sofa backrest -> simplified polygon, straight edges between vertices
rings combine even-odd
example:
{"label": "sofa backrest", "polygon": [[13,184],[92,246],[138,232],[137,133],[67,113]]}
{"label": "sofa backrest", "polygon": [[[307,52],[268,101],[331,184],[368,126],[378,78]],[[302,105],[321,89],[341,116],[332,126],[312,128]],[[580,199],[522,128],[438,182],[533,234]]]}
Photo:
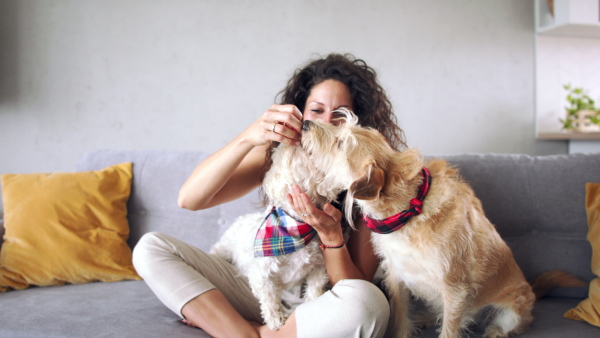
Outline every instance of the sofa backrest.
{"label": "sofa backrest", "polygon": [[[528,279],[548,270],[564,270],[588,281],[594,278],[591,269],[591,247],[586,239],[588,228],[585,206],[585,182],[600,182],[600,154],[586,154],[539,156],[486,154],[488,155],[466,155],[446,156],[445,159],[458,167],[463,178],[472,186],[482,203],[487,216],[513,251],[514,257]],[[565,295],[586,296],[586,290],[576,289],[566,289],[559,292]]]}
{"label": "sofa backrest", "polygon": [[205,210],[197,211],[191,211],[179,208],[177,201],[179,189],[195,168],[207,155],[200,152],[189,152],[158,150],[123,151],[111,150],[98,150],[85,153],[77,165],[77,171],[99,170],[111,165],[127,162],[133,162],[133,178],[131,195],[128,204],[128,217],[130,229],[129,245],[133,248],[142,235],[147,232],[156,231],[172,235],[204,250],[208,250],[217,240],[237,216],[265,209],[257,205],[259,202],[257,190],[238,200]]}
{"label": "sofa backrest", "polygon": [[[467,154],[442,157],[458,167],[463,178],[470,184],[481,201],[488,217],[511,248],[516,260],[528,279],[547,270],[561,269],[589,281],[594,277],[591,271],[591,248],[586,239],[588,229],[585,208],[585,182],[600,182],[600,154],[539,156],[492,154]],[[204,250],[208,250],[234,220],[238,216],[251,212],[262,211],[256,191],[238,200],[206,210],[192,212],[179,208],[177,204],[178,191],[196,166],[207,155],[200,152],[183,152],[163,150],[145,150],[131,151],[99,150],[85,153],[77,165],[77,171],[99,170],[111,165],[131,161],[134,171],[131,197],[128,203],[128,217],[130,224],[129,244],[132,248],[144,233],[152,231],[164,232],[182,239]]]}

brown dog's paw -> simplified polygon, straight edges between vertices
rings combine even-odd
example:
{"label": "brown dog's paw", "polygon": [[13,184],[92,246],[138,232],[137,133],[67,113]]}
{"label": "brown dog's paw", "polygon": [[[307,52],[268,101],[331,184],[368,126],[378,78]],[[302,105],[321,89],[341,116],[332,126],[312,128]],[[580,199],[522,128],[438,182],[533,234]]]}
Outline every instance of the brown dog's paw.
{"label": "brown dog's paw", "polygon": [[488,326],[484,333],[483,337],[488,338],[505,338],[509,337],[509,334],[503,332],[500,327],[493,325],[489,325],[491,326]]}

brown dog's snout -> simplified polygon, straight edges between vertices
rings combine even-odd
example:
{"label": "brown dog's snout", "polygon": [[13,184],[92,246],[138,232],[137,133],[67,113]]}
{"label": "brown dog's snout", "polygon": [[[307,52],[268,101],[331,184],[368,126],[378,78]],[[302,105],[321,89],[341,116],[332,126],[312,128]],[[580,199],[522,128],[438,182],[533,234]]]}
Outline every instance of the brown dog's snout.
{"label": "brown dog's snout", "polygon": [[308,131],[309,127],[309,126],[312,122],[309,120],[305,120],[303,123],[302,127],[302,131]]}

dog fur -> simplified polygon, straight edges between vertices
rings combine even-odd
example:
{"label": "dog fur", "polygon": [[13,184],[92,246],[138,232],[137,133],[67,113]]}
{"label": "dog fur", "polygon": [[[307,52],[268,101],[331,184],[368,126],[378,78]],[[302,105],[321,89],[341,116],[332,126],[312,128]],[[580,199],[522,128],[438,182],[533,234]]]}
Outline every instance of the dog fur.
{"label": "dog fur", "polygon": [[[266,213],[253,213],[238,218],[211,249],[211,253],[221,257],[235,265],[243,276],[247,277],[252,291],[259,301],[262,317],[270,329],[279,330],[291,312],[282,303],[282,291],[299,288],[306,282],[303,297],[303,301],[308,301],[321,295],[329,279],[326,273],[324,261],[317,236],[305,247],[291,254],[269,257],[254,257],[254,242],[257,231],[265,217]],[[311,166],[302,148],[279,144],[272,155],[272,165],[265,175],[262,187],[271,205],[281,207],[291,216],[299,220],[300,216],[294,213],[287,201],[286,196],[292,186],[297,183],[319,209],[327,202],[335,200],[342,188],[336,189],[325,182],[325,176]]]}
{"label": "dog fur", "polygon": [[373,219],[384,219],[407,209],[411,199],[415,198],[424,178],[419,174],[425,165],[433,176],[430,190],[425,199],[421,214],[410,219],[404,227],[390,234],[372,233],[372,242],[384,271],[384,285],[389,293],[393,315],[387,332],[399,337],[408,337],[414,334],[415,327],[409,318],[410,293],[425,302],[442,323],[440,337],[459,337],[474,320],[477,313],[484,309],[491,310],[491,320],[485,331],[485,337],[506,337],[526,330],[533,319],[531,313],[536,297],[514,259],[511,251],[485,215],[481,203],[470,186],[461,178],[457,170],[439,158],[426,162],[415,148],[400,152],[391,148],[383,136],[375,129],[358,127],[356,116],[347,110],[345,114],[345,123],[337,127],[313,122],[305,122],[303,129],[302,146],[320,171],[324,172],[348,189],[346,208],[347,215],[355,201],[364,214]]}

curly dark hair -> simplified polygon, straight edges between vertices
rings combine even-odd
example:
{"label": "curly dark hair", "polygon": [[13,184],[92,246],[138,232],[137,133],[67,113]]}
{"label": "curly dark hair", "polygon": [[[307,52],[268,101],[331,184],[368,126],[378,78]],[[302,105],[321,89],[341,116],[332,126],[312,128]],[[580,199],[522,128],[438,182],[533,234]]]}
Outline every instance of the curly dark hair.
{"label": "curly dark hair", "polygon": [[294,75],[288,82],[286,86],[277,96],[281,96],[280,104],[294,104],[302,113],[311,89],[316,85],[326,80],[333,79],[345,84],[349,89],[353,103],[353,112],[358,116],[360,125],[367,127],[373,127],[383,134],[393,148],[397,150],[401,150],[406,147],[404,133],[399,126],[391,104],[384,90],[378,82],[375,70],[367,65],[365,61],[356,58],[350,54],[331,54],[325,57],[310,61],[307,65],[296,70]]}
{"label": "curly dark hair", "polygon": [[[397,124],[397,120],[389,100],[384,90],[378,82],[375,70],[367,65],[365,61],[356,58],[350,54],[330,54],[325,57],[321,57],[308,62],[304,67],[297,69],[285,88],[275,97],[281,97],[279,104],[293,104],[303,113],[306,102],[312,88],[323,81],[331,79],[339,81],[348,87],[352,98],[353,111],[358,117],[360,125],[377,129],[388,141],[395,150],[403,150],[406,146],[403,130]],[[271,151],[267,151],[262,180],[271,163]],[[267,205],[267,198],[261,186],[260,192],[262,204]],[[271,147],[276,147],[279,143],[273,142]]]}

